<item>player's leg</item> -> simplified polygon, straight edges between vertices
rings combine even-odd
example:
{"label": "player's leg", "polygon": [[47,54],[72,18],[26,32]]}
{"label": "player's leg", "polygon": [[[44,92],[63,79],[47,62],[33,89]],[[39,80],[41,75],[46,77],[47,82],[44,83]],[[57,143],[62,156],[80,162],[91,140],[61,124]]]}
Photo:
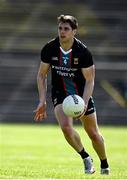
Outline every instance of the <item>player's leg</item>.
{"label": "player's leg", "polygon": [[100,134],[97,122],[97,119],[96,112],[93,113],[88,115],[83,116],[81,120],[85,130],[86,130],[86,131],[92,142],[93,147],[98,155],[100,159],[101,163],[101,169],[107,169],[108,167],[107,159],[106,155],[105,148],[104,140],[101,134]]}
{"label": "player's leg", "polygon": [[78,133],[74,130],[73,125],[73,121],[71,117],[67,117],[63,112],[62,107],[62,105],[60,104],[56,106],[54,110],[56,118],[59,124],[66,139],[71,146],[78,152],[79,152],[83,149],[83,145],[82,144]]}
{"label": "player's leg", "polygon": [[54,110],[56,118],[57,119],[59,124],[68,143],[80,154],[82,158],[85,162],[85,173],[87,173],[91,174],[95,172],[92,164],[91,159],[88,153],[85,151],[83,146],[79,135],[75,130],[73,127],[73,122],[72,118],[66,116],[63,111],[62,109],[62,105],[60,104],[56,106]]}
{"label": "player's leg", "polygon": [[98,155],[100,159],[105,159],[106,157],[105,149],[104,145],[104,141],[101,134],[100,133],[97,125],[96,116],[96,112],[93,113],[82,117],[82,121],[84,128],[86,131],[92,142],[92,144]]}

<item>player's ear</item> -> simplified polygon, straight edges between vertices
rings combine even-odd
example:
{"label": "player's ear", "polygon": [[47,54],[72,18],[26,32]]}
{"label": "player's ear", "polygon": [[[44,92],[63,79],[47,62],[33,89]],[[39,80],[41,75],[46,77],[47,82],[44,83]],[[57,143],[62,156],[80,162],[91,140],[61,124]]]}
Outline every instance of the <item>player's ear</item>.
{"label": "player's ear", "polygon": [[74,29],[73,32],[75,36],[77,32],[77,29]]}

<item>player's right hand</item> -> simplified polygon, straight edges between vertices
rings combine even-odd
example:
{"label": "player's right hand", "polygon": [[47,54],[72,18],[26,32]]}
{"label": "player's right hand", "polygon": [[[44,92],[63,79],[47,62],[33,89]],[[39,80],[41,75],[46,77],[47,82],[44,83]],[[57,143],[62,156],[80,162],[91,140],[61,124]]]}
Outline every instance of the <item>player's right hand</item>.
{"label": "player's right hand", "polygon": [[40,102],[36,109],[37,110],[34,110],[35,115],[34,118],[35,121],[39,122],[46,118],[47,118],[46,108],[46,104],[44,104]]}

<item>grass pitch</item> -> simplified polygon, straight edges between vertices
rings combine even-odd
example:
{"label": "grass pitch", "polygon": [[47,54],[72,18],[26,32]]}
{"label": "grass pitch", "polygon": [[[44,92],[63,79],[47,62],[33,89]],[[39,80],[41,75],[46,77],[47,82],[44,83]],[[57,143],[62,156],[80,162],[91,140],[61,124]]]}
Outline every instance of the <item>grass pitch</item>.
{"label": "grass pitch", "polygon": [[83,171],[83,166],[82,161],[77,153],[67,144],[59,127],[57,126],[50,126],[41,124],[37,125],[9,125],[1,124],[0,127],[0,179],[63,179],[109,179],[127,179],[127,127],[100,127],[100,130],[105,138],[107,152],[109,160],[111,171],[111,175],[100,175],[99,160],[91,145],[92,144],[81,126],[75,126],[75,127],[81,136],[83,143],[87,150],[91,155],[94,160],[94,164],[96,169],[96,173],[92,175],[85,175]]}

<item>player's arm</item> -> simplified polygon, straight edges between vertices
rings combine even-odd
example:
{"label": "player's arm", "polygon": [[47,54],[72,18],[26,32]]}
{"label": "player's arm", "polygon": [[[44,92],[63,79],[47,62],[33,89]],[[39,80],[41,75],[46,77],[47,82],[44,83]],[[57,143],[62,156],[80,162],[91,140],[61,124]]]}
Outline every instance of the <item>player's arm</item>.
{"label": "player's arm", "polygon": [[40,102],[44,104],[46,102],[46,98],[47,86],[47,74],[50,67],[50,64],[41,62],[40,65],[37,77],[37,83],[39,95],[39,98]]}
{"label": "player's arm", "polygon": [[86,106],[87,107],[90,96],[92,96],[93,91],[94,87],[95,72],[95,65],[93,65],[87,68],[82,68],[82,72],[84,77],[86,81],[83,95],[83,98],[85,102]]}
{"label": "player's arm", "polygon": [[47,114],[46,116],[46,100],[47,84],[47,74],[50,67],[50,64],[41,62],[38,73],[37,78],[37,83],[39,95],[39,103],[35,111],[35,118],[33,118],[37,121],[39,121],[45,118],[46,118]]}

